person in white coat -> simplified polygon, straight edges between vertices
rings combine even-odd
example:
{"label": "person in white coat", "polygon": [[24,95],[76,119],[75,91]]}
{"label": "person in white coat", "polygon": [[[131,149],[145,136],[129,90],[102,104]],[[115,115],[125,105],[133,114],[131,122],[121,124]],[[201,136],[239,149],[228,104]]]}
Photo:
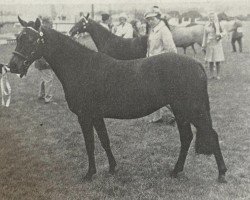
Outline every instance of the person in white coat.
{"label": "person in white coat", "polygon": [[127,22],[128,17],[127,16],[125,13],[122,13],[119,17],[119,22],[120,22],[118,26],[115,28],[114,33],[115,35],[125,38],[133,38],[133,28],[131,24]]}
{"label": "person in white coat", "polygon": [[[171,52],[177,53],[177,49],[173,40],[172,34],[168,28],[165,24],[161,19],[161,13],[158,7],[154,6],[151,11],[145,13],[145,18],[149,26],[148,44],[147,51],[147,57],[148,57],[164,53]],[[163,121],[162,117],[165,109],[167,108],[165,107],[164,107],[146,117],[149,122],[159,122]],[[169,112],[171,116],[171,118],[169,115],[168,123],[171,123],[174,119],[172,112]]]}

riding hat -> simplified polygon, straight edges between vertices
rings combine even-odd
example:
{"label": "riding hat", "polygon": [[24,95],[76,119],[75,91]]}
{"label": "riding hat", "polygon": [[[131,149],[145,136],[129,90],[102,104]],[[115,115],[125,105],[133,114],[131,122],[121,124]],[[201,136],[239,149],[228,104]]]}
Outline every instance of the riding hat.
{"label": "riding hat", "polygon": [[122,13],[119,15],[119,19],[123,18],[127,20],[128,18],[128,17],[126,13]]}
{"label": "riding hat", "polygon": [[161,12],[158,6],[153,6],[151,9],[144,14],[145,19],[151,17],[155,17],[160,15],[160,17],[162,13]]}

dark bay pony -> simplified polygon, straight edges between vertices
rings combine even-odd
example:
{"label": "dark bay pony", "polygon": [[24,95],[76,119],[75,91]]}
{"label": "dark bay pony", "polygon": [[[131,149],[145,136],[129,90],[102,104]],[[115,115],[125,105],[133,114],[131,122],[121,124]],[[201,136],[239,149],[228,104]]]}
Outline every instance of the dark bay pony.
{"label": "dark bay pony", "polygon": [[[98,50],[99,51],[104,53],[114,58],[122,60],[127,60],[146,57],[147,47],[147,42],[148,36],[146,35],[129,39],[125,39],[121,37],[117,36],[112,33],[95,21],[91,19],[89,19],[87,14],[87,17],[84,17],[71,28],[69,32],[70,35],[73,36],[78,33],[88,32],[91,36]],[[174,42],[176,47],[180,47],[184,49],[184,54],[186,54],[186,48],[190,46],[192,47],[195,54],[197,53],[194,48],[194,44],[197,43],[201,46],[203,34],[203,30],[200,24],[192,27],[176,27],[168,25],[169,28],[172,33]]]}
{"label": "dark bay pony", "polygon": [[201,64],[193,59],[173,53],[168,53],[141,59],[124,61],[115,59],[105,54],[92,51],[71,39],[71,38],[51,29],[41,26],[39,19],[36,20],[33,28],[27,26],[27,23],[19,18],[20,22],[24,28],[17,37],[17,45],[9,64],[10,69],[12,73],[19,73],[21,77],[26,75],[29,67],[33,61],[43,56],[50,65],[60,81],[63,87],[65,93],[65,97],[70,110],[78,116],[78,121],[81,126],[85,142],[89,163],[89,167],[85,179],[91,180],[96,171],[94,152],[94,127],[108,158],[110,174],[115,172],[116,162],[110,147],[110,142],[103,118],[132,119],[142,117],[151,113],[168,104],[172,107],[180,134],[181,148],[178,160],[171,174],[175,178],[183,169],[190,144],[193,138],[191,127],[192,123],[197,129],[195,149],[197,153],[209,155],[213,154],[217,163],[219,174],[218,178],[219,182],[226,182],[225,178],[226,168],[220,148],[217,133],[213,128],[210,113],[209,99],[207,89],[207,78],[204,70]]}
{"label": "dark bay pony", "polygon": [[132,38],[123,38],[115,35],[102,26],[98,23],[93,20],[87,18],[90,15],[86,15],[88,16],[84,17],[71,28],[70,32],[69,32],[71,36],[73,36],[78,33],[89,32],[98,50],[99,51],[104,53],[114,58],[121,60],[129,60],[146,57],[147,49],[147,36],[144,36]]}

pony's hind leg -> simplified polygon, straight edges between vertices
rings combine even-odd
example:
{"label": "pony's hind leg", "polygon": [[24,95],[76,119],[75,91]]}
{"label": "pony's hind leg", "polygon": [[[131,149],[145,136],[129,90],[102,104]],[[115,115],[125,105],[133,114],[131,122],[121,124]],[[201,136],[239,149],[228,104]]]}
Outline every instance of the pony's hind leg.
{"label": "pony's hind leg", "polygon": [[191,46],[193,50],[194,54],[194,58],[196,54],[196,51],[193,43]]}
{"label": "pony's hind leg", "polygon": [[89,165],[88,171],[84,178],[84,180],[90,181],[92,180],[92,176],[96,173],[95,159],[94,154],[94,136],[92,120],[87,117],[79,116],[78,115],[78,120],[81,126],[85,142],[86,149],[88,157]]}
{"label": "pony's hind leg", "polygon": [[211,118],[209,112],[206,108],[202,109],[202,107],[198,112],[194,112],[192,116],[192,122],[196,128],[197,130],[195,147],[196,153],[208,155],[214,154],[218,168],[219,173],[218,180],[220,182],[226,182],[225,178],[225,174],[227,170],[224,161],[219,144],[218,135],[214,129],[212,127],[212,123]]}
{"label": "pony's hind leg", "polygon": [[218,182],[222,183],[226,183],[227,182],[225,176],[225,172],[226,174],[227,169],[225,165],[224,161],[220,147],[218,137],[218,135],[214,129],[212,129],[213,134],[214,134],[216,139],[216,143],[214,151],[214,153],[213,153],[215,157],[216,161],[219,171]]}
{"label": "pony's hind leg", "polygon": [[177,174],[183,170],[186,158],[190,145],[191,142],[193,138],[193,135],[191,130],[191,126],[190,122],[186,121],[184,117],[184,116],[181,115],[176,108],[173,108],[173,109],[175,115],[178,128],[180,136],[181,145],[181,149],[179,155],[178,160],[175,166],[173,171],[171,173],[171,177],[177,177]]}
{"label": "pony's hind leg", "polygon": [[114,174],[116,165],[116,163],[115,159],[111,150],[110,143],[110,142],[106,128],[105,123],[103,119],[104,118],[95,118],[93,122],[94,127],[96,131],[101,142],[102,147],[103,147],[106,152],[108,158],[109,164],[109,172],[112,174]]}
{"label": "pony's hind leg", "polygon": [[184,53],[185,55],[186,53],[186,47],[183,47]]}

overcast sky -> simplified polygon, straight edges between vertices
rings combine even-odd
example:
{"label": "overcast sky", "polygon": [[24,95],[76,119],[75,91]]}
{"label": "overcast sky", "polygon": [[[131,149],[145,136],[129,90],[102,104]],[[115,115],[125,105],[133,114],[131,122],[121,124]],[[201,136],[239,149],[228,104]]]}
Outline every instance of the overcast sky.
{"label": "overcast sky", "polygon": [[[55,3],[57,13],[61,13],[67,15],[78,15],[79,12],[90,12],[91,8],[91,4],[95,4],[95,11],[101,11],[108,12],[109,9],[114,10],[124,10],[124,12],[134,9],[142,10],[150,7],[153,5],[158,5],[163,9],[168,11],[173,10],[177,10],[182,13],[192,9],[198,9],[202,14],[206,14],[209,10],[213,10],[216,12],[226,12],[230,16],[245,15],[250,13],[250,0],[0,0],[0,10],[9,11],[20,15],[24,17],[28,17],[32,18],[38,15],[50,15],[50,5]],[[36,6],[40,4],[44,6]]]}
{"label": "overcast sky", "polygon": [[212,2],[210,3],[217,2],[224,2],[228,4],[230,2],[239,2],[237,3],[245,2],[243,3],[248,2],[250,3],[250,0],[0,0],[0,4],[55,4],[81,4],[85,3],[87,4],[91,3],[98,4],[111,4],[116,3],[114,4],[121,3],[164,3],[171,2],[169,3],[175,2],[173,3],[180,2],[186,2],[184,3],[191,2]]}

